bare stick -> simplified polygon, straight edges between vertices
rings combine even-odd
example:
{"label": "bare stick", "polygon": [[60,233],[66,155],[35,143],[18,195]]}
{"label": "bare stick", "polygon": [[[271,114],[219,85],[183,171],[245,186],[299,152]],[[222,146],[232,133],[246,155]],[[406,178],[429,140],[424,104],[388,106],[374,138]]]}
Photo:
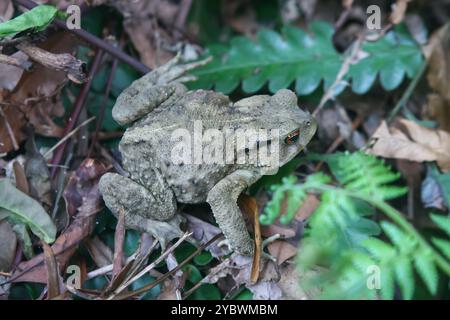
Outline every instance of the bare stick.
{"label": "bare stick", "polygon": [[192,235],[192,232],[188,232],[190,233],[186,233],[173,245],[162,254],[153,262],[141,271],[131,279],[119,286],[107,300],[111,300],[112,299],[118,294],[128,287],[130,284],[134,282],[140,278],[152,269],[162,261],[171,253],[187,238]]}
{"label": "bare stick", "polygon": [[[110,54],[125,63],[129,65],[142,74],[146,74],[152,70],[138,60],[130,56],[121,50],[113,46],[99,38],[82,29],[75,29],[71,30],[67,28],[66,22],[56,19],[55,18],[54,23],[59,27],[73,33],[88,43]],[[31,9],[38,5],[34,1],[26,0],[14,0],[15,3],[20,5],[28,9]]]}
{"label": "bare stick", "polygon": [[169,277],[174,274],[188,263],[197,255],[206,248],[223,236],[223,234],[219,233],[212,238],[207,242],[198,247],[195,252],[194,252],[187,258],[176,267],[159,278],[153,282],[138,289],[134,291],[125,293],[121,295],[116,297],[116,299],[127,299],[146,292],[162,282]]}
{"label": "bare stick", "polygon": [[82,61],[67,53],[57,54],[52,53],[33,45],[26,41],[17,45],[16,47],[29,56],[33,60],[39,63],[48,68],[53,69],[58,71],[62,71],[66,72],[69,79],[77,83],[83,83],[87,81],[87,77],[84,71],[85,67],[85,63]]}
{"label": "bare stick", "polygon": [[82,127],[86,125],[95,119],[95,116],[92,117],[86,120],[73,130],[56,143],[53,147],[48,150],[43,156],[45,158],[46,158],[56,149],[62,144],[71,137]]}
{"label": "bare stick", "polygon": [[342,81],[345,76],[348,72],[350,67],[357,55],[360,49],[364,39],[364,35],[362,33],[355,42],[353,47],[349,55],[345,59],[337,75],[335,80],[325,93],[322,98],[318,106],[314,112],[313,111],[313,116],[317,115],[317,114],[324,106],[328,101],[334,98],[334,93],[336,88]]}
{"label": "bare stick", "polygon": [[1,106],[0,107],[0,114],[4,119],[5,126],[7,130],[9,136],[13,146],[14,150],[18,150],[19,148],[19,146],[14,134],[14,133],[7,119],[6,115],[3,110]]}

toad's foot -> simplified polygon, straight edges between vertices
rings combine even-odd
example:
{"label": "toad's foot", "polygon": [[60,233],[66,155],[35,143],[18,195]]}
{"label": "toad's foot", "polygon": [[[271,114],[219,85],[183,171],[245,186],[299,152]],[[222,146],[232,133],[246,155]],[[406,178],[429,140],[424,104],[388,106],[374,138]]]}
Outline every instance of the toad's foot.
{"label": "toad's foot", "polygon": [[276,262],[277,259],[268,253],[264,252],[264,250],[268,245],[277,240],[281,238],[280,234],[275,234],[262,241],[261,248],[261,257],[272,261],[275,262]]}
{"label": "toad's foot", "polygon": [[196,80],[195,76],[186,75],[187,72],[198,67],[205,65],[211,61],[213,57],[209,57],[203,60],[193,62],[185,64],[179,64],[180,60],[180,54],[177,54],[175,57],[165,64],[154,70],[157,75],[156,85],[165,85],[175,81],[178,82],[185,82],[189,81]]}

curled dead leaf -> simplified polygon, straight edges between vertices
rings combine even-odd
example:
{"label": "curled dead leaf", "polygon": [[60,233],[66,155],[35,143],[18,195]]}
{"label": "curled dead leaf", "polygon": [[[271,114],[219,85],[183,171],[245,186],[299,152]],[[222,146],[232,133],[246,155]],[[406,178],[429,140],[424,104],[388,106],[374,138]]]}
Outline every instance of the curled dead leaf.
{"label": "curled dead leaf", "polygon": [[429,118],[436,120],[439,124],[440,128],[450,133],[450,24],[446,24],[438,30],[434,32],[430,39],[429,43],[424,49],[424,53],[428,60],[428,70],[427,77],[428,83],[433,92],[428,95],[426,104],[424,108],[424,115]]}
{"label": "curled dead leaf", "polygon": [[424,127],[412,121],[404,119],[400,119],[397,126],[388,127],[385,121],[382,122],[372,137],[372,141],[374,142],[368,152],[375,155],[387,158],[404,159],[419,162],[436,161],[438,165],[443,172],[450,172],[450,134],[442,130],[438,130]]}

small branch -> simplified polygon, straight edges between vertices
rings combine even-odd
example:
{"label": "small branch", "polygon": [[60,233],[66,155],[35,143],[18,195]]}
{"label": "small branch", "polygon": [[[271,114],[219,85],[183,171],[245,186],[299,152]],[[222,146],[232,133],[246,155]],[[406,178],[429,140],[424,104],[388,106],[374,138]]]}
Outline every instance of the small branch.
{"label": "small branch", "polygon": [[[99,38],[93,35],[82,29],[78,29],[69,30],[65,22],[57,19],[55,19],[54,22],[57,26],[63,29],[73,33],[88,43],[103,51],[107,52],[118,59],[125,63],[129,65],[142,74],[146,74],[152,70],[144,64],[138,60],[130,56],[121,50],[113,46]],[[31,9],[38,5],[34,1],[26,0],[14,0],[15,3],[20,5],[28,9]]]}
{"label": "small branch", "polygon": [[82,123],[77,127],[69,133],[66,135],[60,140],[42,156],[45,158],[46,158],[56,149],[61,145],[64,143],[71,137],[82,127],[86,125],[95,119],[95,116],[93,116]]}
{"label": "small branch", "polygon": [[85,73],[85,63],[82,61],[67,53],[59,54],[54,54],[33,45],[26,41],[19,43],[16,47],[29,56],[33,60],[41,64],[46,67],[54,70],[66,72],[69,79],[76,83],[83,83],[87,81],[87,77]]}
{"label": "small branch", "polygon": [[21,68],[22,69],[26,71],[30,71],[32,66],[32,63],[26,60],[17,59],[17,58],[1,54],[0,55],[0,64],[5,64],[10,65]]}
{"label": "small branch", "polygon": [[120,207],[118,220],[115,232],[114,245],[113,265],[112,276],[114,279],[118,275],[122,268],[123,250],[123,246],[125,235],[125,210]]}
{"label": "small branch", "polygon": [[[99,138],[99,132],[103,123],[106,106],[108,102],[109,97],[117,67],[118,63],[118,59],[114,57],[112,64],[109,76],[107,82],[101,105],[99,109],[98,116],[96,124],[96,128],[92,138],[90,147],[88,153],[88,157],[90,157],[91,153]],[[124,39],[123,34],[119,42],[120,47],[123,47],[123,43]]]}
{"label": "small branch", "polygon": [[13,131],[7,119],[6,115],[3,110],[1,106],[0,107],[0,116],[2,116],[3,117],[6,129],[12,143],[14,150],[16,150],[16,152],[19,148],[19,145],[16,139]]}
{"label": "small branch", "polygon": [[[86,83],[84,83],[78,95],[71,115],[68,123],[64,130],[63,135],[67,135],[71,131],[72,131],[75,125],[78,120],[79,116],[87,98],[87,96],[91,86],[92,80],[98,69],[103,55],[103,51],[98,50],[96,54],[89,73],[88,80]],[[51,176],[55,177],[56,172],[57,168],[56,165],[59,165],[64,154],[65,147],[67,142],[67,139],[57,148],[56,152],[53,157],[51,163],[53,166],[51,170]]]}
{"label": "small branch", "polygon": [[171,253],[186,239],[193,234],[192,233],[191,231],[190,233],[186,233],[173,245],[163,253],[153,262],[145,268],[132,278],[124,283],[116,289],[110,297],[108,297],[108,301],[112,299],[118,294],[124,290],[132,283],[136,281],[156,266],[162,261]]}
{"label": "small branch", "polygon": [[119,299],[121,300],[133,297],[146,292],[154,287],[159,284],[182,268],[188,263],[197,255],[206,248],[223,236],[223,234],[219,233],[212,238],[207,242],[198,247],[192,254],[176,267],[159,278],[153,282],[138,289],[134,291],[125,293],[119,296],[115,297],[115,299]]}
{"label": "small branch", "polygon": [[426,69],[427,68],[427,64],[426,60],[425,60],[420,67],[419,71],[417,73],[414,78],[409,84],[407,88],[400,99],[390,113],[387,119],[386,118],[387,123],[390,123],[397,114],[405,105],[410,98],[414,90]]}
{"label": "small branch", "polygon": [[317,114],[324,106],[329,100],[334,99],[334,93],[336,88],[342,81],[345,76],[348,72],[352,63],[353,63],[362,45],[364,39],[364,35],[362,33],[355,42],[351,51],[347,56],[344,61],[337,75],[335,80],[331,86],[327,90],[323,96],[318,106],[314,112],[313,111],[313,116],[317,115]]}

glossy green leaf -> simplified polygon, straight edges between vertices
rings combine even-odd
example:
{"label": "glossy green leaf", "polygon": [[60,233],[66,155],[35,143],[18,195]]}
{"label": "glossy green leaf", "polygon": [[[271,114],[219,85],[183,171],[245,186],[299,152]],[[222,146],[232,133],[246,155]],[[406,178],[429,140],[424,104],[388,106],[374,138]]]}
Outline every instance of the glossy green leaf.
{"label": "glossy green leaf", "polygon": [[408,300],[412,298],[414,291],[415,284],[414,279],[413,270],[411,262],[407,257],[399,257],[396,261],[394,267],[395,273],[395,277],[399,285],[404,299]]}
{"label": "glossy green leaf", "polygon": [[56,7],[48,5],[39,5],[31,10],[26,12],[15,18],[0,24],[0,37],[13,36],[20,32],[25,31],[31,29],[38,32],[44,30],[53,20],[55,18],[58,11]]}
{"label": "glossy green leaf", "polygon": [[56,227],[50,217],[38,202],[19,190],[11,183],[9,179],[0,179],[0,208],[7,210],[10,213],[8,218],[16,222],[20,222],[28,226],[34,234],[44,241],[51,244],[55,239],[56,231]]}
{"label": "glossy green leaf", "polygon": [[433,214],[431,214],[431,218],[435,224],[437,224],[442,230],[446,232],[449,237],[450,235],[450,219],[448,216]]}
{"label": "glossy green leaf", "polygon": [[426,285],[428,289],[432,294],[436,294],[438,286],[438,274],[436,266],[431,253],[427,250],[420,250],[414,255],[414,259],[416,269],[419,274]]}
{"label": "glossy green leaf", "polygon": [[[210,49],[209,53],[214,57],[213,62],[192,72],[199,78],[197,82],[192,85],[196,88],[202,87],[206,89],[213,87],[218,91],[229,93],[239,86],[241,81],[243,91],[247,93],[253,93],[258,91],[267,84],[269,91],[273,93],[280,89],[290,87],[293,83],[297,94],[302,95],[310,94],[323,83],[324,89],[328,88],[335,80],[345,57],[335,50],[332,42],[333,28],[330,24],[323,22],[312,22],[308,33],[300,29],[290,26],[285,26],[280,33],[266,29],[260,31],[255,41],[242,37],[232,38],[229,49],[219,51]],[[413,77],[419,69],[423,59],[420,48],[412,41],[410,35],[400,27],[375,42],[364,43],[362,50],[367,53],[367,56],[351,66],[345,80],[351,83],[352,90],[356,93],[362,94],[367,92],[372,86],[379,74],[381,84],[385,90],[391,90],[397,88],[402,82],[405,77]],[[335,90],[334,94],[338,96],[345,88],[345,83],[341,83]]]}
{"label": "glossy green leaf", "polygon": [[194,259],[193,259],[196,264],[200,266],[204,266],[208,264],[213,260],[213,257],[210,252],[204,251],[194,257]]}

